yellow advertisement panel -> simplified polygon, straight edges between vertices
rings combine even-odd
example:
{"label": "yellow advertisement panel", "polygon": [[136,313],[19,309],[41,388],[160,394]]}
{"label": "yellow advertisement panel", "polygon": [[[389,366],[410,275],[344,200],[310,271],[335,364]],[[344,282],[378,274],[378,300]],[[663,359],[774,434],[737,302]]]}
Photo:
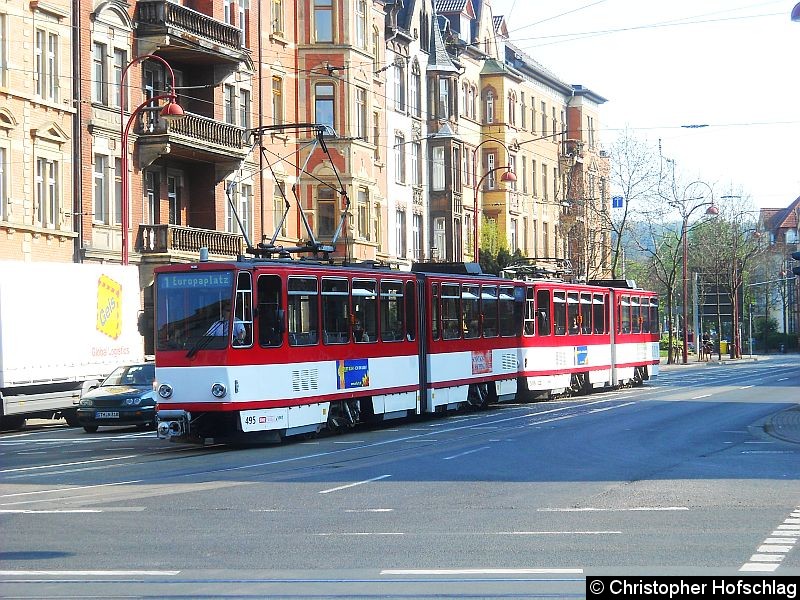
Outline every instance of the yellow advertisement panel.
{"label": "yellow advertisement panel", "polygon": [[96,326],[97,330],[109,337],[116,340],[120,336],[122,329],[122,285],[106,275],[101,275],[98,281],[97,298],[97,317]]}

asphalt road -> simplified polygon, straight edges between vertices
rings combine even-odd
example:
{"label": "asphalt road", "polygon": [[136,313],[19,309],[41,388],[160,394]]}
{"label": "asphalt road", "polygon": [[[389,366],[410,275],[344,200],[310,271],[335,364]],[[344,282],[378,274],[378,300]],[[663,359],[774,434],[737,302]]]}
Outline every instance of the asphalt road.
{"label": "asphalt road", "polygon": [[3,597],[304,598],[489,598],[584,597],[587,575],[800,575],[800,446],[766,434],[764,425],[771,416],[800,402],[800,357],[788,355],[754,363],[670,369],[642,388],[605,392],[566,401],[508,405],[483,412],[468,412],[444,418],[390,423],[383,427],[277,445],[246,448],[179,446],[156,440],[153,433],[107,427],[92,435],[62,426],[39,426],[0,436],[0,593]]}

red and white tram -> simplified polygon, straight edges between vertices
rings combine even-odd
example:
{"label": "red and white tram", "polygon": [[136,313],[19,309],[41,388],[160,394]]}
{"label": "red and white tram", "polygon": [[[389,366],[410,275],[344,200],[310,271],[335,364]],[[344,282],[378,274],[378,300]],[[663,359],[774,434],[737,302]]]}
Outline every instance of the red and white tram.
{"label": "red and white tram", "polygon": [[525,316],[520,356],[520,379],[523,389],[536,395],[569,392],[573,394],[587,393],[593,389],[628,384],[637,384],[658,375],[659,355],[658,300],[654,293],[636,289],[612,287],[622,282],[609,282],[607,286],[574,284],[556,281],[537,281],[527,284]]}
{"label": "red and white tram", "polygon": [[483,407],[490,403],[541,395],[588,392],[593,388],[640,382],[658,374],[658,305],[656,295],[642,290],[537,280],[528,281],[467,272],[442,272],[441,266],[422,265],[408,273],[369,264],[341,266],[307,260],[277,259],[164,266],[156,270],[156,372],[159,393],[158,436],[175,441],[201,441],[205,439],[270,439],[416,414],[443,412],[467,405]]}

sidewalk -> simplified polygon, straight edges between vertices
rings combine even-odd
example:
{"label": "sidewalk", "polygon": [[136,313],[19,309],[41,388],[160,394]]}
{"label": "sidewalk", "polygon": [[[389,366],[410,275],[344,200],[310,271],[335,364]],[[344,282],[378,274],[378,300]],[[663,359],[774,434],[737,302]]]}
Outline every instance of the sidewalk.
{"label": "sidewalk", "polygon": [[[763,424],[763,431],[771,436],[787,442],[800,444],[800,403],[777,413],[767,418]],[[696,356],[690,356],[686,365],[682,364],[680,356],[678,364],[667,364],[667,358],[661,358],[660,371],[665,372],[701,367],[718,366],[748,362],[756,362],[770,359],[770,355],[757,355],[751,356],[745,355],[740,359],[731,359],[723,354],[721,361],[715,354],[709,361],[698,361]]]}
{"label": "sidewalk", "polygon": [[768,360],[769,355],[745,355],[741,358],[735,359],[730,359],[727,355],[723,354],[720,360],[715,353],[709,360],[699,361],[696,355],[689,354],[687,365],[682,364],[680,355],[678,358],[678,362],[674,364],[667,364],[667,358],[663,356],[660,360],[660,371],[667,371],[690,368],[692,367],[717,366],[729,364],[737,364],[749,362],[757,362],[760,360]]}

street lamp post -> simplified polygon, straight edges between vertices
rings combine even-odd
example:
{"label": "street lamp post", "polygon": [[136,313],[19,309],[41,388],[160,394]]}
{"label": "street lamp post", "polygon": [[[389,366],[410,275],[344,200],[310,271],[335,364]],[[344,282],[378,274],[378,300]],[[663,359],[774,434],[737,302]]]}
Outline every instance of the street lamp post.
{"label": "street lamp post", "polygon": [[[128,179],[128,152],[127,143],[130,126],[141,111],[147,106],[159,100],[165,99],[169,101],[159,113],[166,121],[182,117],[184,113],[182,108],[178,105],[175,93],[175,78],[173,70],[166,60],[156,55],[148,54],[135,57],[127,64],[121,75],[119,92],[121,144],[121,186],[122,190],[121,207],[121,262],[124,266],[129,264],[129,247],[128,236],[130,203]],[[170,93],[156,96],[147,99],[131,113],[126,121],[124,116],[125,102],[125,79],[129,68],[146,59],[160,61],[166,67],[171,79]]]}
{"label": "street lamp post", "polygon": [[[683,259],[682,264],[682,315],[683,321],[682,340],[683,344],[682,353],[682,364],[688,364],[688,281],[687,265],[688,259],[688,221],[691,215],[700,207],[707,206],[706,214],[711,215],[717,215],[719,211],[714,202],[713,194],[713,190],[708,186],[711,193],[711,201],[698,204],[688,211],[683,213],[681,234]],[[707,186],[704,182],[699,181],[693,183],[702,183]],[[694,332],[696,337],[698,332]]]}
{"label": "street lamp post", "polygon": [[501,177],[501,182],[515,182],[517,179],[510,164],[510,152],[506,144],[499,140],[493,139],[487,139],[477,145],[473,151],[473,166],[472,171],[474,179],[477,172],[477,154],[478,148],[484,144],[489,143],[494,143],[500,145],[506,150],[506,154],[509,159],[509,164],[503,166],[495,167],[487,171],[478,181],[474,186],[473,245],[473,258],[474,262],[479,263],[479,223],[480,217],[478,211],[478,197],[481,186],[486,178],[491,174],[501,170],[505,171]]}

